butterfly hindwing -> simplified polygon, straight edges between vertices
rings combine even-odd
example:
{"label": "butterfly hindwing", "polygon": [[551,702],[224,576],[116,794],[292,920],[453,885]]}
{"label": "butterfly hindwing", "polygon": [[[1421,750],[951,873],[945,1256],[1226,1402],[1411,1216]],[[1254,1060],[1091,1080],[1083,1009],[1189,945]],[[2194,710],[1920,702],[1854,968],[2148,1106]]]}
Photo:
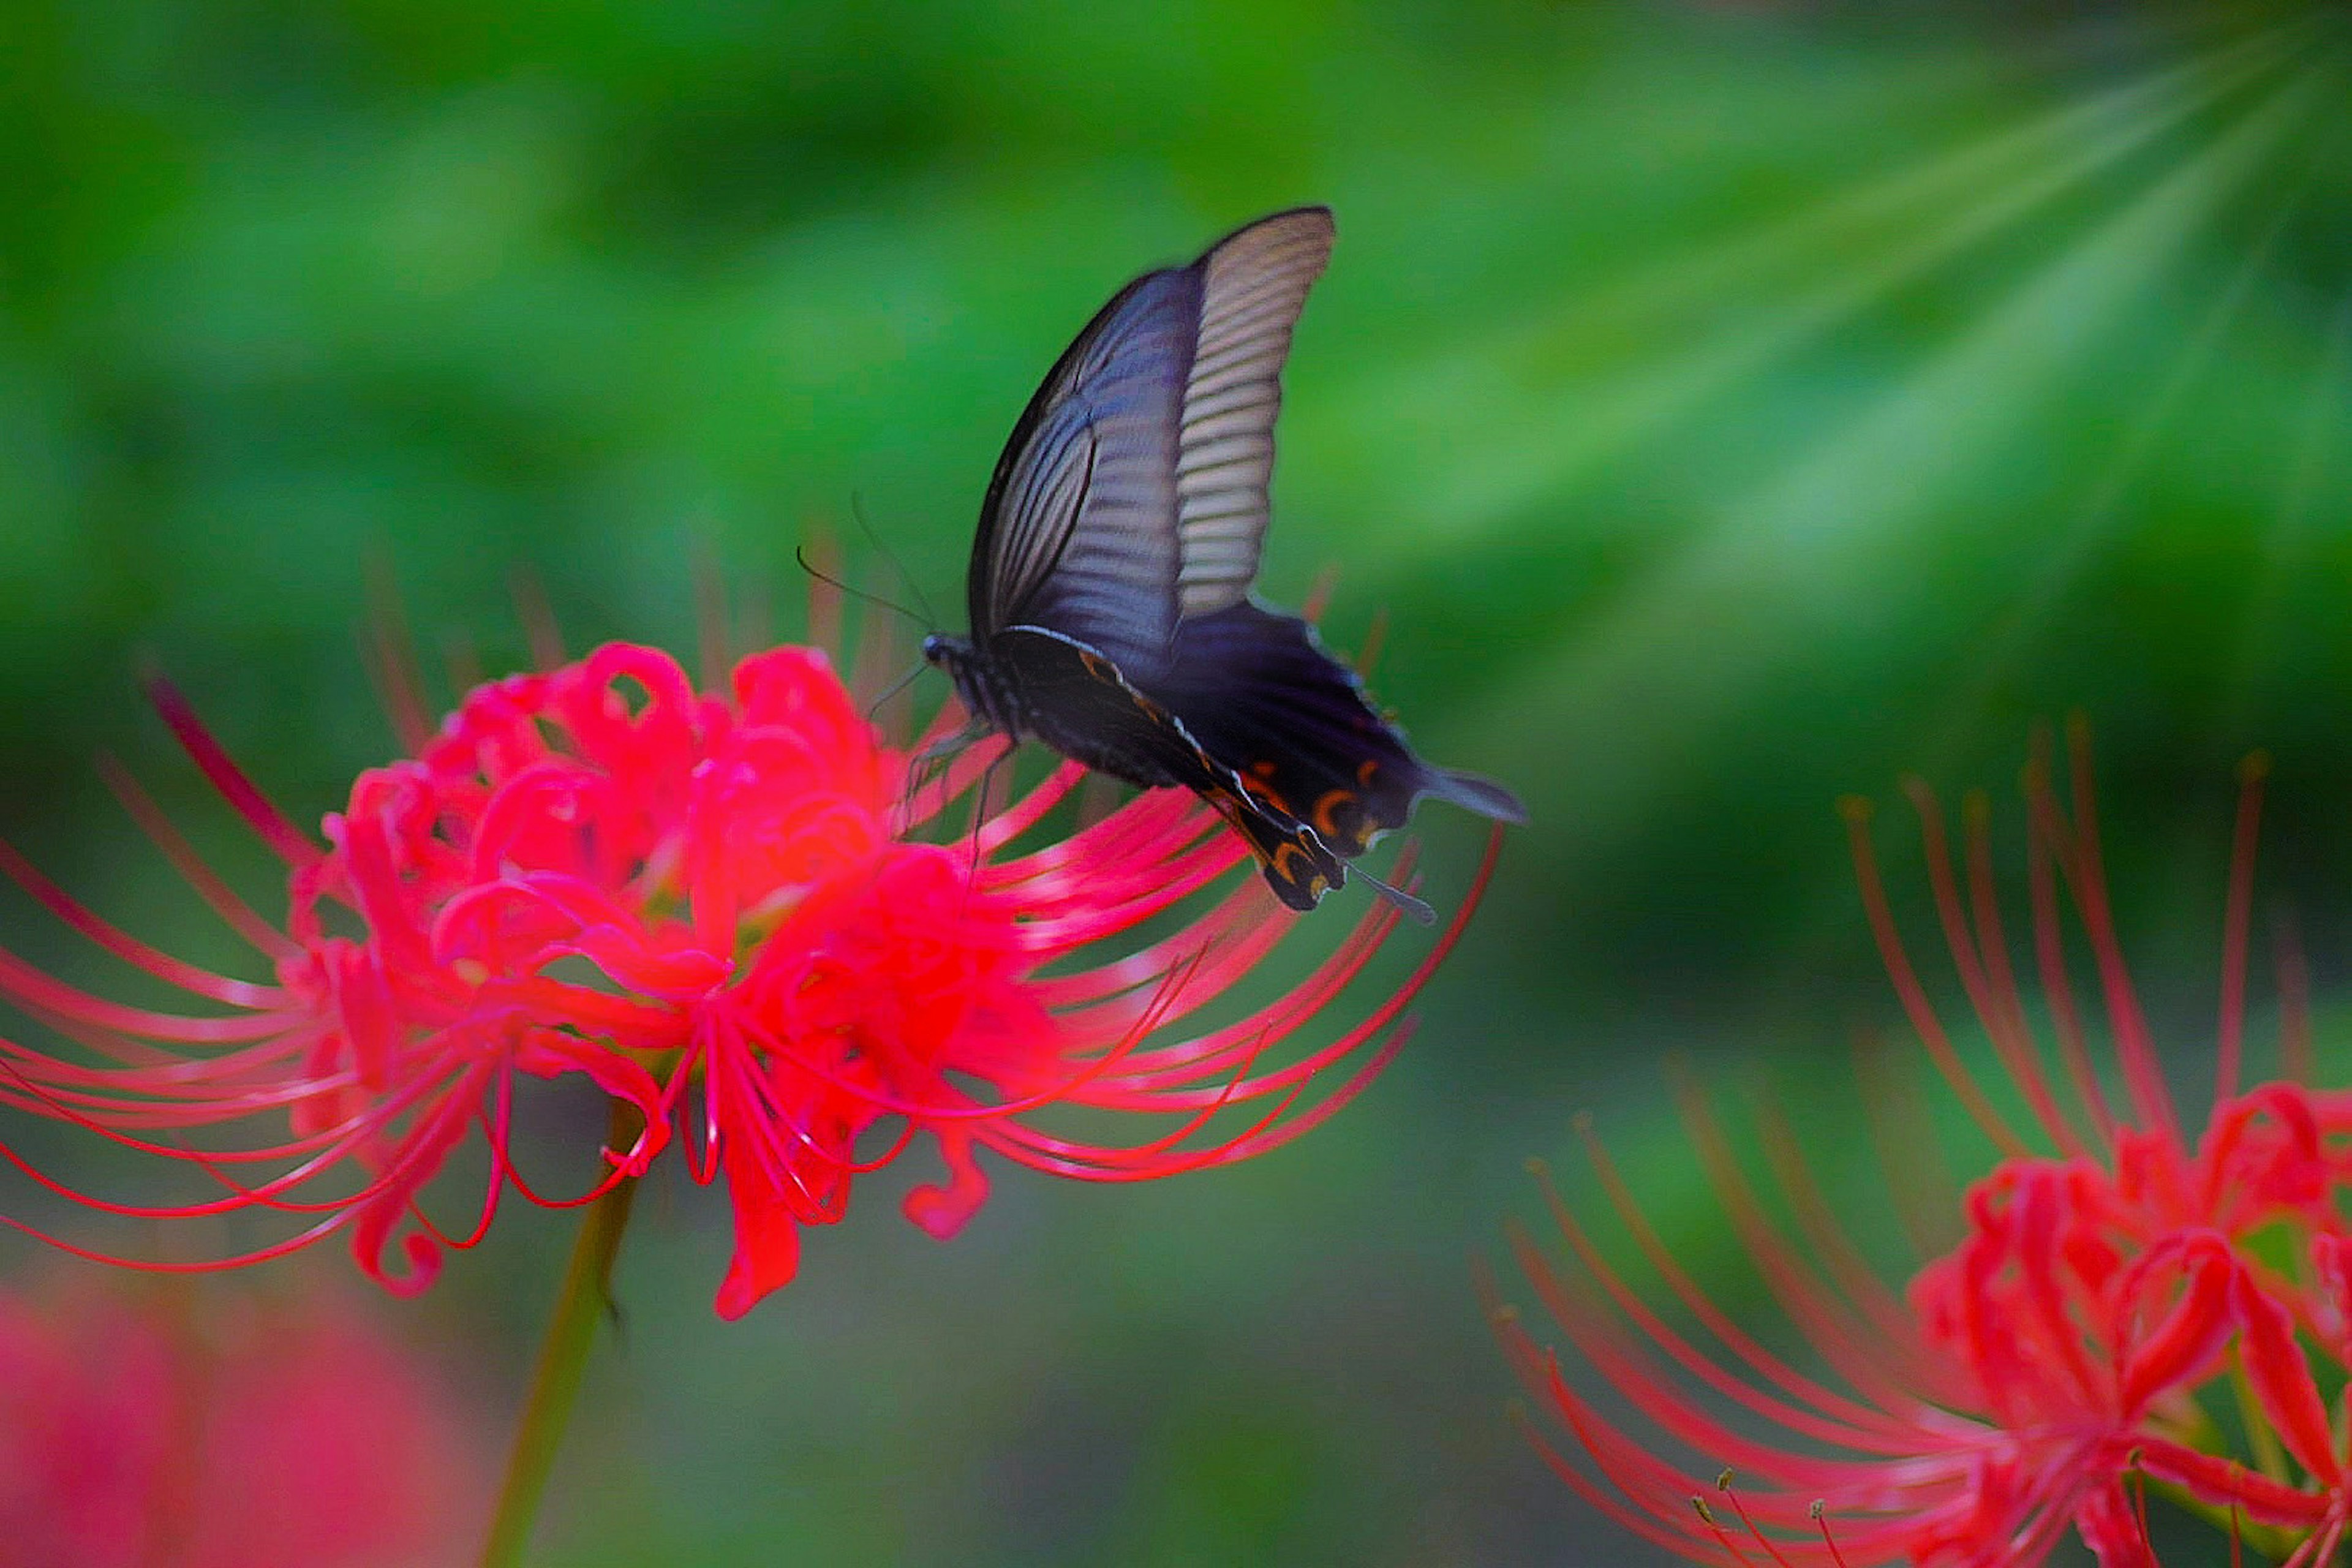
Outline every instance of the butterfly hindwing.
{"label": "butterfly hindwing", "polygon": [[1415,754],[1396,729],[1371,707],[1354,671],[1323,648],[1308,623],[1246,601],[1180,625],[1168,673],[1146,689],[1179,717],[1206,752],[1238,773],[1254,795],[1315,830],[1330,849],[1344,857],[1360,856],[1378,834],[1403,825],[1417,796],[1434,793],[1488,816],[1523,821],[1524,810],[1508,792],[1483,779],[1431,766]]}
{"label": "butterfly hindwing", "polygon": [[[1302,912],[1313,910],[1326,893],[1345,880],[1345,866],[1309,827],[1268,808],[1241,788],[1235,784],[1202,793],[1244,840],[1257,858],[1265,879],[1286,905]],[[1427,924],[1426,905],[1384,886],[1384,894]]]}
{"label": "butterfly hindwing", "polygon": [[1016,682],[1024,704],[1024,725],[1056,750],[1093,768],[1149,786],[1188,787],[1210,801],[1242,836],[1259,859],[1268,881],[1286,904],[1302,910],[1312,909],[1325,891],[1345,880],[1345,868],[1313,831],[1257,798],[1236,773],[1204,750],[1181,719],[1129,682],[1108,658],[1050,629],[1021,626],[1000,632],[988,646],[989,658]]}

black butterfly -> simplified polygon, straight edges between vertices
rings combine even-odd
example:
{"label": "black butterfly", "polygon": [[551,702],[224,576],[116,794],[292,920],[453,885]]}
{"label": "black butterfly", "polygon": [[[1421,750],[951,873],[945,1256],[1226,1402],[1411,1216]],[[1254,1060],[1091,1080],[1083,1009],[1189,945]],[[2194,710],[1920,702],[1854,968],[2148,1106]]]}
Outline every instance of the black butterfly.
{"label": "black butterfly", "polygon": [[[1062,355],[1025,408],[999,459],[983,504],[969,572],[970,639],[929,637],[924,657],[947,669],[975,721],[1015,738],[1033,737],[1087,766],[1146,786],[1183,785],[1208,799],[1246,839],[1276,892],[1293,909],[1310,910],[1380,832],[1402,825],[1420,795],[1433,794],[1496,819],[1525,821],[1522,805],[1497,784],[1425,764],[1368,702],[1355,673],[1323,649],[1305,620],[1265,608],[1249,598],[1265,531],[1280,374],[1307,292],[1325,268],[1335,234],[1330,212],[1318,205],[1274,214],[1229,235],[1189,266],[1147,272],[1114,296]],[[1424,922],[1427,906],[1367,878]]]}

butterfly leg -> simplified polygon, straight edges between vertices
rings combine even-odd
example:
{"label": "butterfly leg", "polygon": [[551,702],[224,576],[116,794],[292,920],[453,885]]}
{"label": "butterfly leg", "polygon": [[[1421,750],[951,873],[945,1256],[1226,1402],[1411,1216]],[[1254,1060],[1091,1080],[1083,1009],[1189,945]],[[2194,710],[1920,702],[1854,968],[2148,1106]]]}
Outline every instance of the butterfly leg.
{"label": "butterfly leg", "polygon": [[[912,822],[916,803],[922,798],[926,790],[941,780],[954,755],[992,732],[992,727],[976,721],[917,750],[908,760],[898,818],[902,822]],[[941,808],[948,803],[944,797],[937,805]]]}

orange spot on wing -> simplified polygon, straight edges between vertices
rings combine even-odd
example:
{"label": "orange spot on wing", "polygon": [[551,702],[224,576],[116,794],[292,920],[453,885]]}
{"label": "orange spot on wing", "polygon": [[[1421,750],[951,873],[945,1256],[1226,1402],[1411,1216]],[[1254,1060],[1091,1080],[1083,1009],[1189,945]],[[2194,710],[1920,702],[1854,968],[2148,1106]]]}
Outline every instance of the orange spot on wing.
{"label": "orange spot on wing", "polygon": [[[1300,841],[1286,840],[1275,845],[1266,864],[1276,881],[1304,889],[1310,900],[1318,900],[1332,887],[1329,879],[1313,865],[1311,854]],[[1303,871],[1300,863],[1307,862]]]}
{"label": "orange spot on wing", "polygon": [[[1360,849],[1368,843],[1373,827],[1363,812],[1361,795],[1347,789],[1336,789],[1326,793],[1318,801],[1310,816],[1311,825],[1328,841],[1344,841],[1352,848]],[[1344,824],[1339,820],[1342,810],[1349,812],[1351,819]]]}
{"label": "orange spot on wing", "polygon": [[1310,814],[1311,824],[1320,832],[1328,836],[1338,832],[1335,817],[1336,809],[1354,798],[1347,790],[1332,790],[1319,797]]}

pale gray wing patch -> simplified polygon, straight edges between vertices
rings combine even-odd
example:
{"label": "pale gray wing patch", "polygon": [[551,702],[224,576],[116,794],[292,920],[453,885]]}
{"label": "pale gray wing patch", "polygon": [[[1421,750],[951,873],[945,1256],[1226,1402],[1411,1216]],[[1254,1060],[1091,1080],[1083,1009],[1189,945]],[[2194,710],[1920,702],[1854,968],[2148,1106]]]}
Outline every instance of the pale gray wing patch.
{"label": "pale gray wing patch", "polygon": [[1276,214],[1223,240],[1194,265],[1203,285],[1197,340],[1184,387],[1175,468],[1178,610],[1186,617],[1210,613],[1244,598],[1256,575],[1269,513],[1268,491],[1274,456],[1273,428],[1280,407],[1279,377],[1307,293],[1327,266],[1335,229],[1328,209],[1313,207]]}
{"label": "pale gray wing patch", "polygon": [[1024,447],[1007,474],[997,525],[1005,533],[991,552],[996,574],[989,602],[1003,607],[1000,626],[1029,624],[1057,631],[1108,656],[1132,679],[1150,679],[1165,667],[1177,617],[1176,473],[1181,399],[1198,318],[1201,280],[1186,268],[1152,274],[1139,281],[1065,364]]}

